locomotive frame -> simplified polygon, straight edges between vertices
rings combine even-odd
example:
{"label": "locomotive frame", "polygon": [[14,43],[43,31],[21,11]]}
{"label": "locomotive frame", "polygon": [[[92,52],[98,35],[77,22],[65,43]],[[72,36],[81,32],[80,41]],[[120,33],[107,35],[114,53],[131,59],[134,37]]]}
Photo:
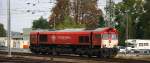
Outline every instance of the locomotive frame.
{"label": "locomotive frame", "polygon": [[58,31],[39,32],[31,32],[30,35],[30,47],[29,47],[32,53],[39,54],[52,54],[56,55],[63,54],[76,54],[81,56],[84,55],[90,56],[88,57],[95,56],[105,58],[110,58],[116,56],[118,49],[116,47],[118,44],[118,34],[117,30],[113,28],[108,28],[108,27],[106,28],[100,28],[93,30],[86,30],[70,31],[65,30],[61,31],[57,30]]}

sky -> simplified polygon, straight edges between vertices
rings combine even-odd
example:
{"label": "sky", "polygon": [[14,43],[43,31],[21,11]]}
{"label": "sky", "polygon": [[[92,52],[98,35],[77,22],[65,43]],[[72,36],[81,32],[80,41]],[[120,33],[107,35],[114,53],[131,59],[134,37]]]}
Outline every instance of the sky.
{"label": "sky", "polygon": [[[10,6],[11,4],[11,31],[19,32],[23,32],[22,29],[25,28],[30,28],[32,27],[32,23],[34,19],[35,20],[39,18],[41,16],[42,16],[47,19],[48,19],[48,18],[50,14],[50,12],[53,6],[54,8],[55,4],[55,0],[10,0],[11,2]],[[0,0],[0,23],[4,24],[5,29],[7,29],[7,0]],[[99,0],[98,4],[99,8],[100,8],[104,11],[102,12],[105,12],[104,8],[106,4],[106,0]],[[122,0],[113,0],[116,2],[120,2]],[[51,3],[52,2],[54,3]]]}

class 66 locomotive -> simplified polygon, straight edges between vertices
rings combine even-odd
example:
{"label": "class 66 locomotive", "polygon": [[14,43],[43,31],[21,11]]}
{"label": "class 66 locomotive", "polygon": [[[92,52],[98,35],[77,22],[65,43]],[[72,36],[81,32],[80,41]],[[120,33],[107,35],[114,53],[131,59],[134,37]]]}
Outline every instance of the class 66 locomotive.
{"label": "class 66 locomotive", "polygon": [[29,47],[32,53],[37,54],[51,54],[55,55],[66,54],[74,54],[82,56],[84,56],[82,55],[90,57],[94,56],[104,58],[111,58],[117,55],[118,49],[115,47],[118,46],[118,31],[114,28],[104,27],[106,28],[98,28],[93,30],[75,29],[56,30],[50,31],[34,31],[30,33],[30,47]]}

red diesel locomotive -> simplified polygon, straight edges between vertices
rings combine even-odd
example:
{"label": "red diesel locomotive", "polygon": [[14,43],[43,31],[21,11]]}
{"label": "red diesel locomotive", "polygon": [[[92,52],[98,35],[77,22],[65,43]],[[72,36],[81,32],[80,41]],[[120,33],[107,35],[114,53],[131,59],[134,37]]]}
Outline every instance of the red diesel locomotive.
{"label": "red diesel locomotive", "polygon": [[74,30],[76,29],[68,30],[62,30],[50,31],[42,32],[38,31],[32,32],[30,34],[30,49],[32,53],[41,54],[70,54],[85,55],[89,56],[106,57],[114,57],[117,53],[118,49],[116,47],[118,44],[118,33],[116,29],[112,28],[97,28],[99,29],[91,30]]}

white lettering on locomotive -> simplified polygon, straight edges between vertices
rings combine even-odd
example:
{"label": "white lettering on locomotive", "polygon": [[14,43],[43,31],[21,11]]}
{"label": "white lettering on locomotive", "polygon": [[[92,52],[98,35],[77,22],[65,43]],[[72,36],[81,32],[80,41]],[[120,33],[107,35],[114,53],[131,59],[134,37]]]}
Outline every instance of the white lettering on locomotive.
{"label": "white lettering on locomotive", "polygon": [[71,37],[69,36],[58,36],[58,39],[64,39],[62,40],[71,39]]}

